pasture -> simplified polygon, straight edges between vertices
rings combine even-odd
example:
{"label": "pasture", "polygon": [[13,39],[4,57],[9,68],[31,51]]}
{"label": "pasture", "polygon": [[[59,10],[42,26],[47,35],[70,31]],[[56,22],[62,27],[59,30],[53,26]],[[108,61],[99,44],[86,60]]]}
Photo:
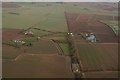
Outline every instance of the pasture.
{"label": "pasture", "polygon": [[31,47],[29,47],[26,49],[24,50],[28,53],[32,53],[37,54],[41,53],[46,54],[58,54],[58,50],[57,49],[53,43],[52,41],[42,40],[37,41],[39,42],[34,42]]}
{"label": "pasture", "polygon": [[[64,11],[73,12],[94,14],[111,15],[117,16],[117,9],[116,11],[112,11],[112,12],[108,10],[101,9],[98,7],[104,5],[102,6],[105,8],[106,8],[105,4],[101,3],[102,4],[98,3],[65,3],[61,4],[57,3],[36,3],[34,4],[30,3],[26,3],[22,2],[24,3],[16,3],[12,4],[11,2],[11,4],[16,6],[17,5],[20,7],[12,7],[12,8],[8,6],[7,5],[7,9],[4,4],[3,2],[3,11],[2,9],[3,18],[2,16],[3,22],[3,26],[1,27],[6,28],[12,28],[25,29],[34,25],[35,24],[37,24],[36,27],[49,30],[56,31],[66,32],[67,31],[67,27],[64,14]],[[108,7],[112,5],[113,7],[117,8],[117,4],[113,4],[107,3],[106,4],[109,4]],[[8,12],[19,13],[19,15],[12,14],[8,14],[10,13]],[[97,4],[100,6],[96,7],[93,6],[97,6]]]}
{"label": "pasture", "polygon": [[[36,24],[37,24],[37,25],[33,27],[37,27],[43,29],[55,31],[60,31],[64,32],[68,30],[67,29],[64,16],[63,14],[64,14],[63,8],[58,6],[56,5],[58,4],[50,3],[43,3],[45,4],[39,3],[40,4],[35,3],[37,4],[23,3],[17,3],[15,4],[22,6],[18,8],[3,8],[3,28],[15,28],[22,29],[20,28],[24,29],[28,28]],[[15,12],[21,14],[19,15],[15,15],[7,13],[9,12]],[[49,5],[47,7],[47,4],[51,4]],[[42,8],[41,6],[42,5]]]}
{"label": "pasture", "polygon": [[120,33],[119,32],[120,25],[119,27],[118,22],[119,21],[110,21],[106,20],[108,21],[105,20],[100,21],[104,23],[107,25],[112,28],[112,29],[117,36],[119,36]]}

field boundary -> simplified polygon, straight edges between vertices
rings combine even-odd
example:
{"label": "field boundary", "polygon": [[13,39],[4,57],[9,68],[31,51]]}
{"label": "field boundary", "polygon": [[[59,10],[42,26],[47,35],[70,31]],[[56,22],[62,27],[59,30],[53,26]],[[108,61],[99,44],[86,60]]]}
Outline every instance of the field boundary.
{"label": "field boundary", "polygon": [[105,25],[113,31],[115,36],[117,37],[117,36],[114,30],[107,24],[99,20],[97,21]]}
{"label": "field boundary", "polygon": [[59,55],[63,55],[64,53],[64,52],[58,43],[53,40],[51,40],[53,44],[54,44],[58,51]]}

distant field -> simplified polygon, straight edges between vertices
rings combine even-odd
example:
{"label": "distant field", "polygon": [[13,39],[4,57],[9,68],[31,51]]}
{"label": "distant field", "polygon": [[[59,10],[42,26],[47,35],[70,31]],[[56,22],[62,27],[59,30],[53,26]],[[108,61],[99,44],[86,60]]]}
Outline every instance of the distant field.
{"label": "distant field", "polygon": [[[39,23],[39,24],[35,26],[43,29],[45,29],[55,31],[60,31],[65,32],[67,31],[67,27],[64,14],[64,11],[74,12],[87,13],[92,14],[113,15],[117,15],[117,9],[116,11],[112,11],[112,12],[108,10],[102,9],[101,9],[98,7],[93,7],[97,5],[97,4],[99,5],[103,5],[103,7],[104,9],[104,5],[106,7],[104,4],[97,3],[93,4],[95,3],[62,3],[64,4],[56,3],[33,3],[35,4],[29,3],[14,3],[15,6],[19,5],[18,6],[20,7],[16,7],[12,6],[12,9],[10,6],[4,7],[7,6],[3,4],[3,11],[2,9],[3,18],[2,16],[3,22],[3,28],[15,28],[24,29],[30,27],[35,24],[38,23]],[[113,4],[105,3],[110,5],[106,5],[109,7],[111,5],[117,8],[117,4]],[[17,14],[19,15],[16,15]]]}
{"label": "distant field", "polygon": [[[67,30],[67,29],[64,16],[63,13],[64,15],[63,7],[61,6],[57,6],[57,4],[52,3],[48,3],[51,5],[47,5],[47,3],[42,4],[42,3],[37,4],[21,3],[15,3],[17,4],[21,6],[22,7],[16,8],[3,8],[3,27],[6,28],[14,28],[25,29],[30,27],[33,26],[33,25],[38,23],[39,24],[34,27],[36,27],[49,30],[55,31],[59,31],[66,32]],[[19,13],[19,15],[13,14],[9,14],[9,12]]]}

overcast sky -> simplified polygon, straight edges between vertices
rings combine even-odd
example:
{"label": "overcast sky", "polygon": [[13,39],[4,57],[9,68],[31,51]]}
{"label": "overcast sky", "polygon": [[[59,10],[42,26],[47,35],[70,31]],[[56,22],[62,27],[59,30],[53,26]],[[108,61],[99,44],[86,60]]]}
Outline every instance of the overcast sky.
{"label": "overcast sky", "polygon": [[0,1],[5,2],[119,2],[120,0],[0,0]]}

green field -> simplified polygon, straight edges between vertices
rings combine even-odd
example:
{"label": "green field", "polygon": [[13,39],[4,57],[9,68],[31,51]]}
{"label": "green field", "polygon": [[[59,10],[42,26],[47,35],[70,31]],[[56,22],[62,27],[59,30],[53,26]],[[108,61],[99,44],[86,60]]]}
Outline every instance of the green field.
{"label": "green field", "polygon": [[34,36],[42,36],[52,34],[52,33],[40,30],[32,29],[29,30],[32,31],[34,34]]}
{"label": "green field", "polygon": [[70,55],[70,52],[68,43],[59,43],[59,44],[62,49],[64,53],[64,55],[67,55],[65,56]]}
{"label": "green field", "polygon": [[[45,29],[55,31],[60,31],[65,32],[67,31],[67,27],[64,16],[64,11],[62,6],[57,6],[57,4],[52,3],[48,3],[51,5],[47,6],[47,3],[32,4],[28,3],[16,3],[21,6],[23,7],[15,8],[3,8],[3,28],[22,28],[22,29],[24,28],[25,29],[34,25],[36,24],[38,25],[34,26],[42,29]],[[19,15],[9,14],[9,12],[12,12],[19,13]],[[43,5],[42,7],[40,6]]]}
{"label": "green field", "polygon": [[113,44],[78,44],[79,53],[79,57],[83,64],[83,66],[84,70],[82,71],[92,71],[107,70],[117,70],[117,64],[118,66],[117,59],[118,61],[117,57],[118,53],[117,55],[118,51],[117,53],[117,48],[118,50],[117,45]]}
{"label": "green field", "polygon": [[106,24],[110,27],[111,27],[114,32],[116,35],[120,35],[120,31],[118,30],[120,30],[120,26],[118,25],[118,21],[112,21],[106,20],[108,21],[101,21]]}
{"label": "green field", "polygon": [[[64,4],[56,3],[37,3],[33,4],[29,3],[15,3],[17,4],[21,6],[22,7],[16,8],[3,8],[2,12],[3,20],[3,28],[18,28],[23,29],[23,28],[25,29],[34,25],[35,24],[37,24],[36,27],[49,30],[56,31],[66,32],[67,30],[66,19],[65,21],[64,11],[75,12],[87,13],[92,14],[101,14],[102,12],[102,15],[117,15],[117,12],[115,11],[108,11],[96,8],[96,7],[91,6],[91,4],[85,3],[84,4],[80,3],[62,3]],[[10,14],[11,12],[16,13],[17,13],[20,15]]]}
{"label": "green field", "polygon": [[58,54],[58,51],[54,44],[53,45],[52,41],[40,40],[38,42],[34,42],[31,47],[26,48],[25,51],[28,53],[41,54]]}

